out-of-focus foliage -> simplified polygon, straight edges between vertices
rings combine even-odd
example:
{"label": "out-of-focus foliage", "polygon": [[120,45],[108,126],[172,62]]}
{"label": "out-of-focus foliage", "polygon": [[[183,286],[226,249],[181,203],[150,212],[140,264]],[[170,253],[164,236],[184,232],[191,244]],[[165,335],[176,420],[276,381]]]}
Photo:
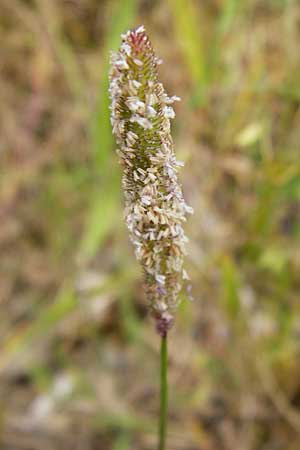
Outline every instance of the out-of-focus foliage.
{"label": "out-of-focus foliage", "polygon": [[187,265],[192,278],[194,303],[184,298],[170,342],[170,408],[169,449],[176,450],[299,450],[300,420],[300,154],[300,3],[296,0],[154,0],[1,0],[0,25],[1,50],[0,101],[0,252],[0,444],[2,450],[80,450],[147,450],[155,447],[158,397],[158,339],[145,309],[141,279],[123,222],[120,177],[109,123],[107,77],[109,49],[119,46],[120,33],[143,22],[157,52],[166,61],[159,71],[169,93],[181,96],[173,131],[178,156],[187,163],[181,174],[186,198],[196,211],[185,227],[190,240]]}

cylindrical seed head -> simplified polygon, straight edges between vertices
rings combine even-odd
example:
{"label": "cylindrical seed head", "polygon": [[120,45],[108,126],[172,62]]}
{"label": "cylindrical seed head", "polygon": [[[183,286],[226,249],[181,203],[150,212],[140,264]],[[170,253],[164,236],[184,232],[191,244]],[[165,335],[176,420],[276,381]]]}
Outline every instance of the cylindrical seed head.
{"label": "cylindrical seed head", "polygon": [[122,35],[123,41],[119,51],[111,55],[110,87],[112,128],[118,145],[118,153],[123,169],[123,177],[122,182],[125,200],[125,217],[131,240],[135,248],[135,253],[144,270],[146,292],[149,305],[157,321],[157,328],[160,334],[164,334],[173,322],[173,313],[178,303],[178,297],[184,280],[188,278],[183,266],[183,258],[187,239],[183,230],[182,223],[186,221],[186,214],[192,212],[192,208],[185,203],[177,174],[178,170],[183,164],[176,160],[170,129],[170,120],[176,116],[171,104],[179,97],[168,97],[163,86],[158,80],[157,66],[160,62],[155,55],[148,37],[143,26]]}

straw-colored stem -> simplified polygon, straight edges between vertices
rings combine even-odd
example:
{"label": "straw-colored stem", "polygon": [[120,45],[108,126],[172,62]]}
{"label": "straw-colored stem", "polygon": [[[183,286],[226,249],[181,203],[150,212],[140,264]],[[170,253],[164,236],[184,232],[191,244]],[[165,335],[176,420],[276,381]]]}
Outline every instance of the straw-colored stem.
{"label": "straw-colored stem", "polygon": [[168,401],[168,380],[167,376],[168,364],[168,359],[167,336],[166,332],[161,338],[161,343],[160,366],[160,408],[159,431],[159,443],[158,450],[166,450],[166,437],[167,423]]}

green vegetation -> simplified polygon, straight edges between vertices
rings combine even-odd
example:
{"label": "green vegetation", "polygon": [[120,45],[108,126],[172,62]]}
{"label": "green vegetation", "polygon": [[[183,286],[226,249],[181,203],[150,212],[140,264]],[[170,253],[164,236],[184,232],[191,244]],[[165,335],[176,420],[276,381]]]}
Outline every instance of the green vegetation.
{"label": "green vegetation", "polygon": [[173,132],[178,156],[187,164],[181,175],[186,199],[196,210],[185,229],[190,239],[187,258],[194,302],[183,299],[176,326],[169,339],[170,383],[168,438],[169,450],[299,450],[300,416],[300,305],[299,301],[300,283],[300,170],[299,159],[300,127],[300,55],[299,2],[295,0],[145,1],[95,0],[2,0],[0,23],[1,50],[0,159],[0,286],[0,447],[4,450],[80,449],[149,450],[156,446],[159,387],[158,374],[159,342],[146,311],[140,274],[123,223],[120,174],[110,130],[107,85],[108,52],[119,45],[120,33],[143,22],[156,49],[165,62],[159,73],[169,94],[180,95]]}

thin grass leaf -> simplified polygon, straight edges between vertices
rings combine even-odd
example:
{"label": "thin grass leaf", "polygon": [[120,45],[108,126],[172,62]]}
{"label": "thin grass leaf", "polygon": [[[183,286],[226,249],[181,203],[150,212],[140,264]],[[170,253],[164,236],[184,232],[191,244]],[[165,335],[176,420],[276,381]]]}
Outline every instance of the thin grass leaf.
{"label": "thin grass leaf", "polygon": [[196,105],[200,103],[204,103],[206,94],[207,86],[209,81],[207,75],[207,63],[205,51],[203,44],[203,37],[201,33],[201,22],[193,1],[177,0],[172,1],[168,0],[173,17],[175,26],[176,40],[181,48],[182,50],[182,54],[185,60],[190,73],[190,76],[194,86],[193,99],[193,104]]}
{"label": "thin grass leaf", "polygon": [[109,57],[110,51],[117,49],[120,34],[129,28],[133,26],[137,11],[137,0],[129,0],[125,2],[115,1],[112,6],[109,26],[107,32],[108,37],[104,49],[104,62],[102,68],[102,76],[100,80],[99,93],[97,104],[97,108],[91,119],[90,136],[92,150],[98,170],[102,176],[107,175],[107,170],[112,152],[113,141],[111,131],[109,107],[109,98],[108,93],[109,83],[108,79]]}
{"label": "thin grass leaf", "polygon": [[85,233],[84,232],[80,254],[85,258],[90,258],[94,256],[96,252],[103,244],[108,235],[114,230],[117,225],[116,218],[116,213],[119,209],[119,169],[115,167],[113,175],[110,170],[110,162],[113,155],[113,141],[111,130],[109,107],[109,98],[108,91],[109,85],[108,78],[109,56],[111,49],[116,49],[119,41],[120,34],[133,25],[137,10],[137,0],[129,0],[125,2],[115,1],[112,6],[109,27],[107,34],[108,38],[104,47],[104,62],[102,68],[102,76],[100,81],[99,94],[97,104],[97,108],[91,119],[90,128],[90,136],[91,150],[97,172],[101,178],[100,180],[101,184],[97,186],[97,194],[92,199],[89,210]]}

